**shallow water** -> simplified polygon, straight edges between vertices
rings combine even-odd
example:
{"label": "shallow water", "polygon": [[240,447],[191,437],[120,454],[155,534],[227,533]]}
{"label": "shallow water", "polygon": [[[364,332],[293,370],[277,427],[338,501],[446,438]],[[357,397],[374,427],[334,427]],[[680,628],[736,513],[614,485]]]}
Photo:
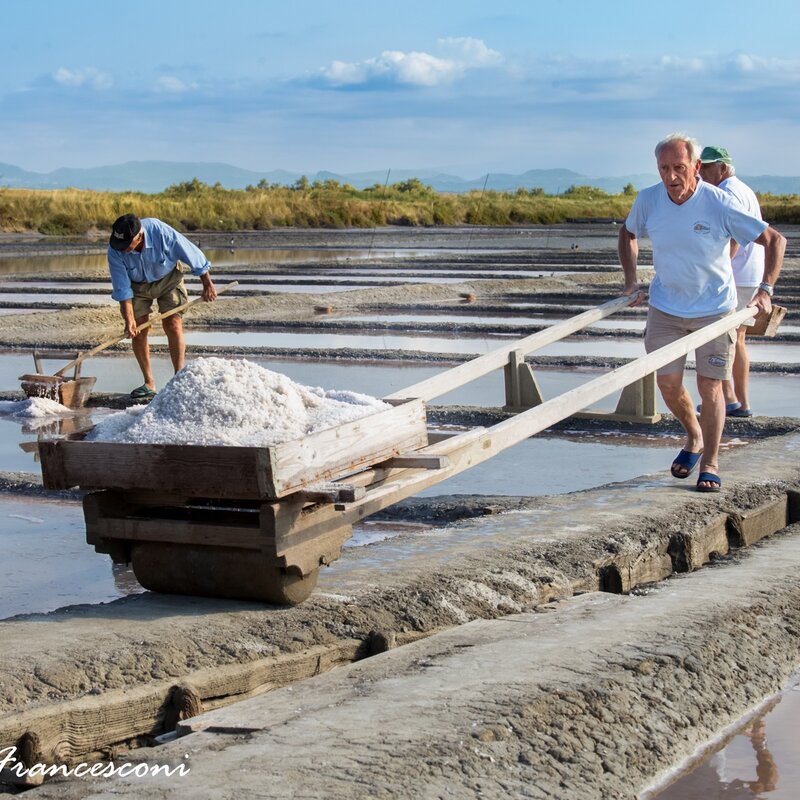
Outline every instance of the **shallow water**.
{"label": "shallow water", "polygon": [[647,793],[646,797],[661,800],[722,800],[729,797],[738,800],[796,800],[800,792],[800,739],[797,735],[800,712],[800,686],[796,681],[754,717],[735,725],[732,731],[715,744],[705,747],[700,762],[662,791]]}
{"label": "shallow water", "polygon": [[[448,365],[425,365],[372,362],[321,362],[302,359],[272,358],[253,356],[251,360],[269,369],[283,373],[300,383],[331,389],[351,390],[381,397],[401,390],[444,371]],[[797,416],[800,391],[800,375],[759,374],[751,376],[750,387],[751,401],[754,413],[766,416]],[[100,392],[127,392],[141,384],[141,375],[132,356],[113,356],[100,354],[84,364],[83,374],[97,377],[95,391]],[[505,397],[502,371],[496,371],[434,400],[431,405],[503,406]],[[601,375],[603,370],[538,368],[535,374],[544,398],[549,399]],[[30,353],[0,353],[0,391],[19,391],[19,375],[33,372],[33,362]],[[173,374],[168,355],[155,355],[152,360],[157,385],[162,388]],[[693,372],[689,371],[686,376],[686,385],[695,401],[699,402]],[[612,410],[616,403],[615,398],[609,397],[593,405],[593,409]],[[44,368],[52,373],[64,364],[63,360],[44,360]],[[656,408],[663,413],[667,409],[658,395]]]}
{"label": "shallow water", "polygon": [[[57,292],[36,294],[26,293],[5,292],[0,294],[0,303],[13,304],[19,308],[18,313],[24,313],[31,304],[41,304],[76,305],[83,304],[113,306],[119,308],[118,303],[110,298],[110,294],[64,293]],[[33,312],[38,309],[29,309]]]}
{"label": "shallow water", "polygon": [[[187,328],[185,335],[187,344],[199,346],[262,347],[329,349],[346,348],[377,350],[405,350],[435,353],[483,354],[521,337],[517,334],[486,335],[461,332],[457,335],[433,335],[428,332],[402,334],[394,331],[357,334],[321,331],[305,332],[222,331]],[[623,358],[637,358],[646,354],[640,338],[623,339],[610,337],[597,339],[570,338],[551,343],[535,351],[535,355]],[[757,343],[749,345],[751,363],[765,362],[796,363],[800,360],[800,347],[792,343]],[[166,344],[166,336],[150,337],[154,344]]]}
{"label": "shallow water", "polygon": [[[300,262],[317,263],[321,261],[359,261],[370,258],[387,258],[394,259],[427,257],[436,254],[456,254],[465,252],[459,248],[428,249],[422,248],[324,248],[293,249],[271,248],[236,248],[234,235],[232,248],[204,248],[204,253],[212,265],[212,269],[233,267],[254,264],[275,264],[289,262]],[[31,274],[69,272],[87,269],[107,269],[107,255],[103,254],[43,256],[10,256],[0,258],[0,274]]]}
{"label": "shallow water", "polygon": [[[532,314],[527,316],[482,314],[477,312],[472,315],[431,312],[429,313],[341,315],[336,314],[331,316],[332,320],[364,323],[385,322],[396,323],[411,322],[419,324],[449,322],[459,324],[535,325],[548,326],[567,320],[567,318]],[[612,318],[598,321],[587,327],[607,329],[616,329],[638,331],[644,331],[644,319],[618,319]]]}
{"label": "shallow water", "polygon": [[[114,565],[107,555],[95,553],[94,548],[85,542],[85,527],[82,506],[79,501],[58,501],[39,498],[16,498],[0,495],[0,544],[4,557],[3,579],[0,583],[0,620],[18,614],[43,613],[74,604],[109,602],[120,597],[144,592],[129,565]],[[386,538],[425,529],[429,526],[412,523],[380,521],[360,523],[354,526],[353,537],[346,543],[345,547],[362,547]]]}

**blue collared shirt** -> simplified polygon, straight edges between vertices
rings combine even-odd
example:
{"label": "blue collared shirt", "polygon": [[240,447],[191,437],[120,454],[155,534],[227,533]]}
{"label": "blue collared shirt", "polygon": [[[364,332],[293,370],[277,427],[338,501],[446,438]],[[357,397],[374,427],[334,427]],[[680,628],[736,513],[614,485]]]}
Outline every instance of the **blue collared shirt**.
{"label": "blue collared shirt", "polygon": [[131,282],[142,283],[151,283],[161,279],[173,271],[179,260],[191,268],[191,273],[199,276],[208,271],[211,265],[200,249],[193,244],[184,236],[165,223],[155,218],[142,218],[141,223],[144,234],[144,244],[141,253],[134,251],[125,254],[108,247],[108,262],[112,285],[112,298],[117,301],[130,300],[133,296]]}

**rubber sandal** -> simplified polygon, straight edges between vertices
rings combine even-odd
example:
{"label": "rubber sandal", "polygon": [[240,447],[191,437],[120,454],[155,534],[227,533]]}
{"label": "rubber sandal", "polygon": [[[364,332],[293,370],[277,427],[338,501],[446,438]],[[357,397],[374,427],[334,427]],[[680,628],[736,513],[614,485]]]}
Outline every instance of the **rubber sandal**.
{"label": "rubber sandal", "polygon": [[156,390],[149,388],[144,384],[141,386],[136,388],[130,392],[130,397],[140,399],[145,398],[153,398],[156,394]]}
{"label": "rubber sandal", "polygon": [[745,409],[740,407],[726,412],[726,416],[730,417],[743,418],[748,418],[753,416],[753,413],[751,409]]}
{"label": "rubber sandal", "polygon": [[[698,464],[703,451],[696,453],[682,449],[676,457],[673,462],[670,469],[672,476],[678,479],[684,479],[690,476]],[[683,467],[687,472],[680,472],[676,471],[676,467]]]}
{"label": "rubber sandal", "polygon": [[[737,414],[733,412],[735,412],[741,409],[741,403],[737,401],[732,403],[726,403],[726,416],[750,416],[748,415]],[[698,404],[696,407],[696,411],[699,415],[702,411],[702,404]]]}
{"label": "rubber sandal", "polygon": [[[721,480],[718,475],[710,472],[701,472],[698,477],[697,486],[697,492],[710,493],[720,492],[722,484]],[[700,486],[702,482],[714,484],[711,486]]]}

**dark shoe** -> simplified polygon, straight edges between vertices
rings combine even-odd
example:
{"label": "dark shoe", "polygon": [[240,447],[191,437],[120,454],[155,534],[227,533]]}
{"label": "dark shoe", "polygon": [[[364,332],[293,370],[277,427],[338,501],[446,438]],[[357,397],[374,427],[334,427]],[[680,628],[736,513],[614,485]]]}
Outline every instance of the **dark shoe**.
{"label": "dark shoe", "polygon": [[[682,449],[676,457],[671,466],[671,472],[672,476],[678,479],[685,479],[694,471],[701,457],[703,451],[695,453]],[[675,469],[681,466],[686,472]]]}
{"label": "dark shoe", "polygon": [[[732,403],[726,403],[726,416],[750,416],[750,414],[739,414],[733,413],[741,409],[741,403],[737,401]],[[696,409],[697,413],[700,414],[702,410],[702,404],[697,404]]]}
{"label": "dark shoe", "polygon": [[[700,492],[709,493],[720,492],[722,483],[720,478],[716,474],[709,472],[701,472],[698,477],[697,486],[697,491]],[[701,486],[700,483],[708,483],[713,484],[710,486]]]}
{"label": "dark shoe", "polygon": [[743,418],[748,418],[753,416],[752,410],[740,407],[726,412],[726,416],[730,417]]}
{"label": "dark shoe", "polygon": [[156,391],[143,384],[142,386],[136,388],[129,393],[132,398],[141,399],[151,398],[156,395]]}

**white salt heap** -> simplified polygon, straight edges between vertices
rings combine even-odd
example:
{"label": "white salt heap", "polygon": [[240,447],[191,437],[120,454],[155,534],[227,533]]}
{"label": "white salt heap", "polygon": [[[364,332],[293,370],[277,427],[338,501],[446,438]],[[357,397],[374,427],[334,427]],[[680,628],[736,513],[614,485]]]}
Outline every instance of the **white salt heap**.
{"label": "white salt heap", "polygon": [[64,406],[52,399],[45,397],[33,397],[18,401],[0,401],[0,413],[13,415],[17,417],[34,418],[41,418],[75,414],[74,410]]}
{"label": "white salt heap", "polygon": [[266,446],[299,438],[392,407],[370,396],[346,391],[327,391],[298,384],[286,376],[269,370],[247,360],[215,358],[201,358],[193,361],[173,377],[148,405],[111,415],[99,422],[86,438],[90,440],[112,442],[247,446]]}

